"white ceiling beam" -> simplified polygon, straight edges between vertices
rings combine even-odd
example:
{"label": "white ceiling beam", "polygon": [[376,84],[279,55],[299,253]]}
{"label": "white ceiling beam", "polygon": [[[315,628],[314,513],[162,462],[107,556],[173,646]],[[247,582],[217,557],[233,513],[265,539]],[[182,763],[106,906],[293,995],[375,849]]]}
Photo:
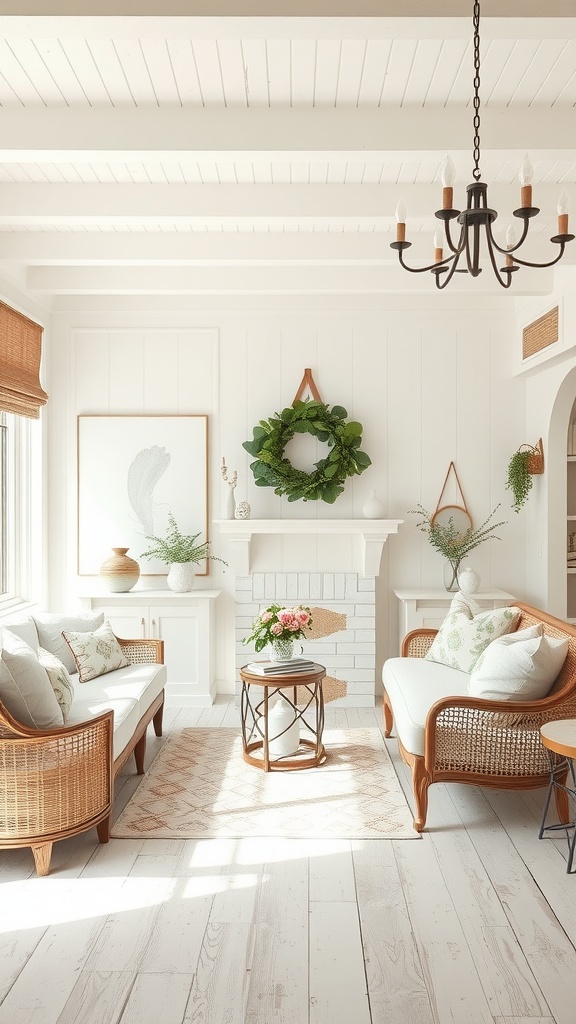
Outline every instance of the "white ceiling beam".
{"label": "white ceiling beam", "polygon": [[[356,233],[278,233],[245,233],[231,232],[209,233],[176,232],[166,233],[133,232],[128,233],[30,232],[0,232],[0,260],[16,265],[55,266],[161,266],[257,266],[278,264],[308,266],[318,264],[333,266],[344,263],[353,263],[359,266],[383,266],[397,263],[397,254],[389,245],[396,235],[392,232]],[[551,257],[553,251],[547,238],[539,233],[525,242],[527,258],[544,260]],[[419,232],[414,237],[413,253],[416,258],[428,255],[432,260],[434,247],[432,230]],[[576,262],[576,248],[568,246],[563,263]]]}
{"label": "white ceiling beam", "polygon": [[[306,0],[284,4],[279,16],[275,16],[270,0],[266,0],[266,16],[262,16],[262,0],[240,7],[235,0],[206,0],[203,10],[187,0],[27,0],[2,0],[2,34],[7,39],[55,38],[59,35],[68,38],[222,38],[358,38],[362,39],[467,38],[471,36],[471,6],[463,8],[463,0],[411,0],[354,0],[324,0],[324,13],[319,17],[317,6]],[[573,0],[551,0],[545,5],[539,0],[508,0],[504,6],[500,0],[483,0],[481,29],[483,38],[570,38],[575,23]]]}
{"label": "white ceiling beam", "polygon": [[[201,185],[195,184],[22,184],[0,184],[0,223],[8,226],[98,224],[102,218],[128,227],[132,219],[137,227],[148,218],[167,225],[205,224],[211,221],[217,226],[226,218],[233,218],[241,224],[250,225],[259,218],[306,218],[310,220],[377,217],[392,221],[400,194],[404,191],[408,212],[408,225],[411,218],[431,217],[441,204],[441,185],[276,184]],[[507,216],[520,204],[520,186],[496,183],[488,189],[491,206]],[[544,213],[555,212],[560,186],[543,183],[534,188],[533,201]],[[464,187],[455,187],[454,202],[464,204]]]}
{"label": "white ceiling beam", "polygon": [[[396,265],[385,268],[352,266],[320,267],[234,267],[224,269],[204,266],[195,268],[145,267],[138,268],[70,267],[31,267],[27,275],[27,289],[32,294],[71,295],[126,294],[187,295],[282,294],[381,294],[387,291],[406,292],[436,290],[431,273],[411,274]],[[544,294],[552,289],[553,278],[551,270],[531,271],[523,268],[514,281],[514,294]],[[463,275],[453,278],[450,286],[453,291],[492,292],[496,286],[492,272],[488,270],[475,280]]]}
{"label": "white ceiling beam", "polygon": [[[210,159],[245,160],[255,153],[261,159],[342,159],[347,153],[368,161],[384,154],[394,158],[409,151],[423,156],[472,148],[472,111],[467,108],[361,108],[265,109],[155,107],[102,109],[42,108],[34,106],[23,109],[0,109],[0,161],[21,163],[41,161],[82,163],[96,161],[126,162],[151,159],[169,162]],[[488,107],[482,114],[482,151],[497,149],[509,153],[574,152],[574,137],[566,128],[567,108],[532,107],[519,109],[512,107]]]}
{"label": "white ceiling beam", "polygon": [[[0,232],[0,260],[20,264],[50,265],[54,266],[71,264],[82,265],[164,264],[193,266],[197,264],[259,264],[273,262],[308,264],[319,262],[326,264],[342,262],[357,262],[363,265],[388,261],[392,258],[389,242],[393,240],[380,233],[256,233],[227,232],[218,233],[170,232],[124,232]],[[432,247],[432,234],[429,239]]]}

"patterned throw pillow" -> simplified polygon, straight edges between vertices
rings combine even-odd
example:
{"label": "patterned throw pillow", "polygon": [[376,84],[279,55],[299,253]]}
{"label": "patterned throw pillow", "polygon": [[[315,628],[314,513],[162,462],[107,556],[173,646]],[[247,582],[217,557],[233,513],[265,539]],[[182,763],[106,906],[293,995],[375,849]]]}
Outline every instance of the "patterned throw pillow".
{"label": "patterned throw pillow", "polygon": [[514,630],[522,612],[514,606],[482,611],[472,598],[458,592],[453,599],[448,613],[438,632],[430,649],[426,655],[427,659],[465,672],[470,673],[485,648],[495,639]]}
{"label": "patterned throw pillow", "polygon": [[109,622],[105,621],[100,627],[93,632],[81,632],[63,631],[63,636],[73,654],[78,670],[80,683],[85,682],[122,667],[130,666],[130,661],[125,656],[113,632]]}
{"label": "patterned throw pillow", "polygon": [[68,671],[59,659],[54,655],[39,646],[38,651],[38,660],[40,664],[46,671],[57,701],[60,706],[64,723],[68,720],[74,696],[74,687]]}

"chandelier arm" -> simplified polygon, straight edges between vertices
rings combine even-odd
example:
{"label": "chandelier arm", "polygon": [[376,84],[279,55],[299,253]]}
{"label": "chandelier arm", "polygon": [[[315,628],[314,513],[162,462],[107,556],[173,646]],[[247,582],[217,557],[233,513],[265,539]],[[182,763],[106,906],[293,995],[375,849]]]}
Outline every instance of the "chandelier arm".
{"label": "chandelier arm", "polygon": [[452,257],[452,264],[447,274],[441,282],[442,275],[438,273],[435,274],[436,280],[436,286],[438,290],[443,290],[451,280],[457,268],[459,260],[459,254]]}
{"label": "chandelier arm", "polygon": [[448,257],[444,260],[425,267],[411,267],[404,262],[402,255],[402,251],[398,249],[398,254],[400,265],[406,270],[412,273],[419,273],[434,272],[435,268],[446,266],[455,258],[454,256]]}
{"label": "chandelier arm", "polygon": [[[467,268],[471,276],[476,277],[479,273],[479,254],[480,250],[479,227],[477,224],[472,226],[472,230],[465,229],[465,248]],[[472,242],[473,252],[471,257],[471,247],[470,245],[472,235]]]}
{"label": "chandelier arm", "polygon": [[444,225],[445,237],[450,249],[454,254],[459,255],[463,252],[465,244],[465,233],[464,226],[461,226],[460,237],[458,244],[455,246],[452,240],[450,232],[449,222],[447,219]]}
{"label": "chandelier arm", "polygon": [[508,246],[504,247],[500,246],[492,233],[491,224],[487,222],[486,229],[487,235],[489,236],[492,244],[497,251],[504,256],[509,255],[517,251],[521,247],[527,236],[529,228],[529,223],[528,219],[524,219],[524,223],[521,236],[515,244],[509,247]]}
{"label": "chandelier arm", "polygon": [[541,263],[536,263],[524,260],[514,257],[514,262],[519,265],[531,268],[542,269],[555,265],[563,256],[566,244],[564,241],[555,244],[560,244],[560,251],[556,257],[549,262]]}
{"label": "chandelier arm", "polygon": [[[499,284],[506,289],[510,287],[512,279],[512,267],[507,272],[505,269],[501,271],[497,266],[494,253],[494,249],[495,243],[490,231],[487,229],[487,244],[490,260],[494,274]],[[506,280],[500,275],[505,274]],[[501,251],[498,246],[495,247]]]}

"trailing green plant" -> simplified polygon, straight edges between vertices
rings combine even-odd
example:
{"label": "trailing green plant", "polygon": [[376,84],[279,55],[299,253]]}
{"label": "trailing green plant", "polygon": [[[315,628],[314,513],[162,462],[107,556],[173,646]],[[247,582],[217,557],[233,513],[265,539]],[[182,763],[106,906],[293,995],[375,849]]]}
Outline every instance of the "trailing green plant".
{"label": "trailing green plant", "polygon": [[506,524],[506,520],[490,524],[500,505],[496,506],[481,525],[476,529],[470,527],[462,533],[454,522],[453,517],[449,518],[447,523],[433,522],[434,517],[419,503],[415,509],[409,510],[409,514],[419,515],[420,520],[416,525],[423,532],[427,534],[430,544],[448,560],[452,567],[454,581],[456,581],[458,568],[463,558],[471,551],[487,540],[500,540],[493,531]]}
{"label": "trailing green plant", "polygon": [[153,542],[153,546],[139,556],[143,558],[157,558],[169,565],[176,563],[186,563],[190,562],[199,563],[205,559],[216,560],[228,564],[222,559],[212,555],[210,551],[210,541],[196,543],[201,534],[187,535],[182,534],[171,511],[168,515],[168,526],[165,539],[154,536],[146,536],[146,540]]}
{"label": "trailing green plant", "polygon": [[530,460],[535,455],[539,455],[539,450],[529,445],[523,445],[524,450],[520,449],[513,454],[509,461],[507,472],[507,479],[506,488],[511,490],[514,499],[512,507],[518,514],[526,501],[533,484],[533,479],[529,469]]}
{"label": "trailing green plant", "polygon": [[[347,410],[339,405],[330,408],[321,401],[298,401],[254,427],[252,440],[243,443],[244,449],[257,459],[250,465],[257,486],[272,487],[277,495],[286,495],[289,501],[302,500],[321,500],[332,504],[344,489],[343,484],[348,477],[361,474],[371,463],[369,456],[360,449],[363,427],[358,421],[346,422]],[[308,433],[327,444],[331,450],[327,457],[318,461],[313,472],[309,473],[295,469],[284,455],[285,446],[298,433]]]}

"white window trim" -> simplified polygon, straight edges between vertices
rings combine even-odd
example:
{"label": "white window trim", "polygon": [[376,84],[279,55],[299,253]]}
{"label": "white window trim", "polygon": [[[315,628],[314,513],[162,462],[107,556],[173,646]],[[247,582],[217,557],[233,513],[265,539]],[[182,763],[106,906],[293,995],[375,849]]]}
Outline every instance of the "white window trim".
{"label": "white window trim", "polygon": [[8,492],[7,521],[8,553],[8,592],[0,597],[0,615],[40,602],[43,591],[43,533],[42,520],[43,498],[42,453],[42,421],[15,415],[10,417],[7,476]]}

